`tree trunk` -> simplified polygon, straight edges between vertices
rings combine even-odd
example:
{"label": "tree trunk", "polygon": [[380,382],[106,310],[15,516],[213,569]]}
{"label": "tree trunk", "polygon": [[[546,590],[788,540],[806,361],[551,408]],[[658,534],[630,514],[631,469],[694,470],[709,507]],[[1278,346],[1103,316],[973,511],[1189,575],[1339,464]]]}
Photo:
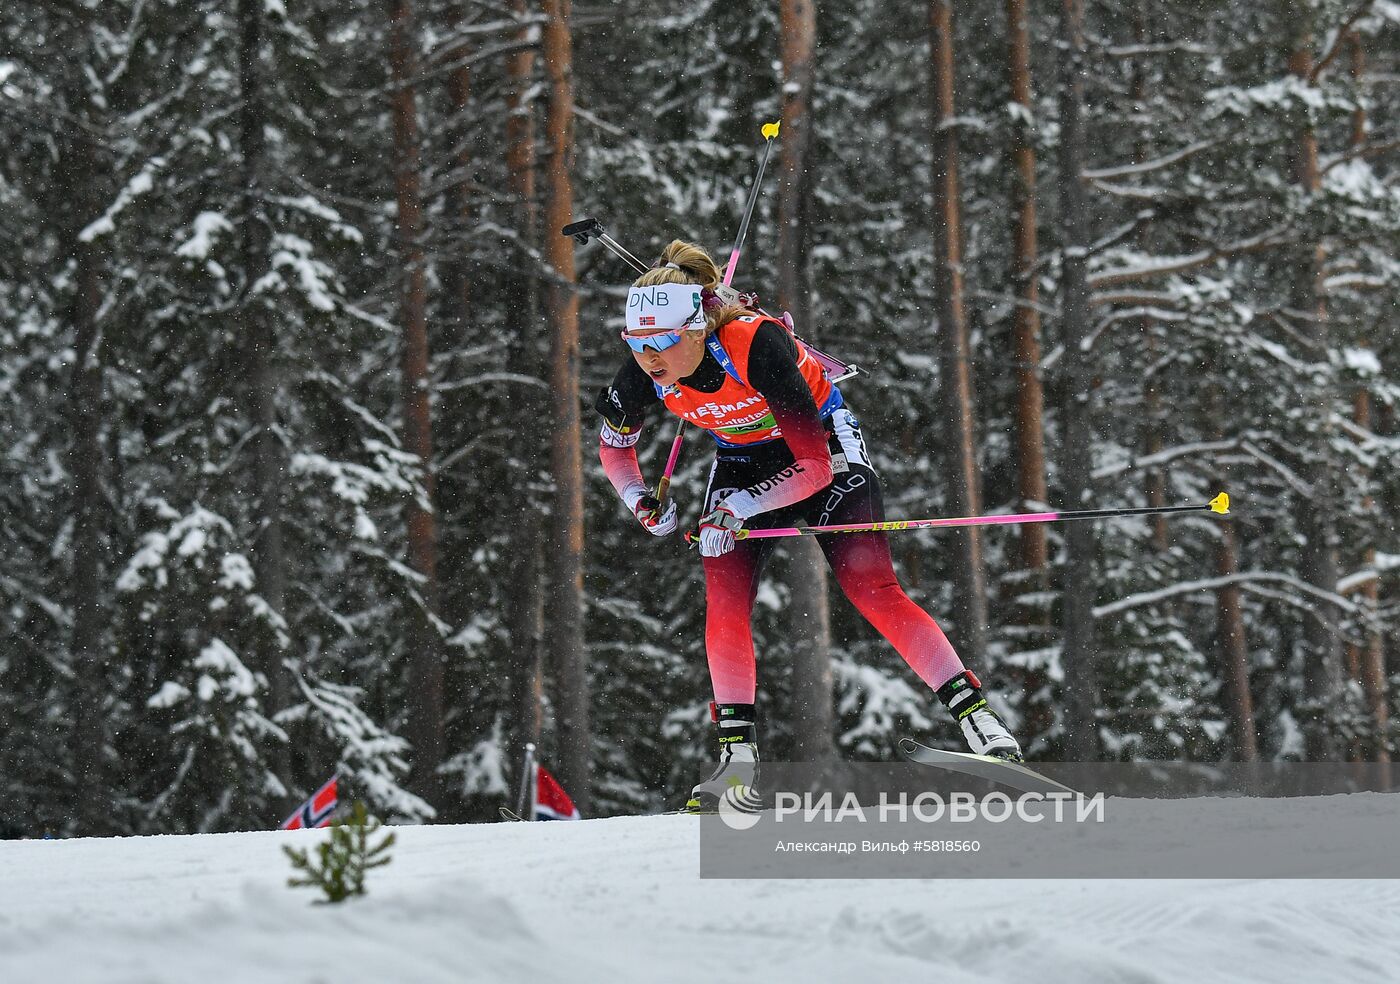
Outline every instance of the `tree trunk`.
{"label": "tree trunk", "polygon": [[[464,338],[470,319],[472,295],[472,280],[466,243],[473,219],[470,188],[471,171],[473,164],[472,153],[464,136],[458,136],[459,143],[454,160],[455,181],[451,202],[458,236],[453,237],[449,253],[453,258],[451,275],[452,285],[452,300],[458,312],[458,339]],[[471,86],[471,70],[469,65],[460,65],[450,73],[448,84],[450,101],[460,130],[470,108]]]}
{"label": "tree trunk", "polygon": [[[952,515],[974,515],[981,512],[974,428],[973,389],[964,295],[957,129],[953,82],[955,70],[953,48],[952,0],[931,0],[933,74],[933,224],[935,284],[941,341],[941,398],[948,441],[945,470],[949,481],[949,509]],[[979,529],[968,527],[952,531],[956,559],[954,619],[959,649],[966,663],[981,667],[985,657],[988,616],[986,575]]]}
{"label": "tree trunk", "polygon": [[834,685],[830,649],[830,613],[825,558],[814,537],[798,537],[789,547],[790,600],[787,616],[790,621],[793,650],[792,706],[787,717],[793,738],[792,757],[793,761],[820,762],[834,758],[836,751],[834,741],[835,724],[833,694]]}
{"label": "tree trunk", "polygon": [[[1166,417],[1156,374],[1144,376],[1144,454],[1151,457],[1164,449],[1163,427]],[[1158,465],[1149,469],[1146,479],[1146,495],[1149,507],[1160,508],[1166,506],[1166,471]],[[1141,332],[1147,343],[1147,364],[1152,367],[1157,366],[1160,344],[1154,328],[1156,320],[1146,315],[1139,322]],[[1132,98],[1137,107],[1146,107],[1148,96],[1145,72],[1140,58],[1133,63],[1131,83]],[[1149,43],[1147,2],[1139,0],[1134,13],[1134,42],[1142,47]],[[1164,553],[1171,543],[1166,515],[1158,515],[1151,518],[1153,548]],[[1135,162],[1144,163],[1151,159],[1151,148],[1148,142],[1148,131],[1140,130],[1135,145]],[[1145,233],[1140,239],[1140,248],[1145,255],[1153,253]]]}
{"label": "tree trunk", "polygon": [[[1217,591],[1217,620],[1221,668],[1226,679],[1229,710],[1235,736],[1237,756],[1243,762],[1257,762],[1259,758],[1257,731],[1249,679],[1246,633],[1241,601],[1241,592],[1238,584],[1228,584]],[[1228,577],[1238,573],[1237,545],[1234,520],[1225,520],[1220,525],[1217,553],[1217,575]]]}
{"label": "tree trunk", "polygon": [[[1335,466],[1331,449],[1331,392],[1326,383],[1316,388],[1310,399],[1321,431],[1310,447],[1309,479],[1313,490],[1301,524],[1305,540],[1301,569],[1304,578],[1323,593],[1337,593],[1339,556],[1334,505],[1336,494]],[[1342,660],[1340,627],[1335,606],[1317,605],[1305,624],[1304,693],[1301,716],[1309,760],[1336,760],[1342,751],[1338,736],[1329,721],[1342,693]],[[1297,253],[1294,309],[1309,313],[1313,340],[1320,359],[1329,342],[1328,314],[1321,285],[1324,251],[1320,242],[1307,244]],[[1307,192],[1314,195],[1321,187],[1317,137],[1310,124],[1305,123],[1298,134],[1295,152],[1295,180]],[[1306,86],[1314,63],[1311,34],[1305,22],[1310,12],[1301,10],[1295,14],[1298,24],[1288,69]]]}
{"label": "tree trunk", "polygon": [[[1041,369],[1039,294],[1035,271],[1037,256],[1036,162],[1033,142],[1030,49],[1027,0],[1007,0],[1009,81],[1012,101],[1023,109],[1025,119],[1013,123],[1011,156],[1013,161],[1012,199],[1015,208],[1013,274],[1018,300],[1014,316],[1014,355],[1016,367],[1016,393],[1015,418],[1019,494],[1025,510],[1048,509],[1043,438],[1043,394]],[[1039,523],[1020,527],[1020,565],[1024,571],[1039,572],[1042,582],[1048,563],[1047,529]]]}
{"label": "tree trunk", "polygon": [[[1359,675],[1377,738],[1369,751],[1371,761],[1388,764],[1391,760],[1388,742],[1389,712],[1383,636],[1376,628],[1363,622],[1361,628],[1364,638],[1353,658],[1358,665]],[[1364,431],[1373,428],[1371,394],[1366,386],[1357,386],[1354,397],[1354,420]],[[1359,89],[1365,76],[1365,52],[1360,35],[1354,32],[1349,36],[1350,74]],[[1359,589],[1361,606],[1368,620],[1374,619],[1379,605],[1379,577],[1371,577]],[[1351,146],[1354,150],[1367,142],[1368,124],[1365,106],[1359,104],[1352,114]],[[1376,562],[1376,551],[1373,544],[1366,544],[1362,559],[1363,567],[1374,569]],[[1369,514],[1375,507],[1374,497],[1368,495],[1363,498],[1362,511]],[[1370,347],[1364,338],[1361,346]]]}
{"label": "tree trunk", "polygon": [[[1090,314],[1086,265],[1088,240],[1084,224],[1085,197],[1083,183],[1084,152],[1082,122],[1085,55],[1082,0],[1062,0],[1059,75],[1061,128],[1059,189],[1063,250],[1061,294],[1063,355],[1060,361],[1061,479],[1065,492],[1065,510],[1093,507],[1092,472],[1091,379],[1089,356],[1082,348],[1089,329]],[[1070,761],[1093,761],[1100,756],[1096,719],[1099,697],[1093,609],[1097,585],[1096,540],[1093,523],[1071,523],[1066,526],[1066,567],[1062,573],[1064,634],[1061,659],[1064,671],[1064,752]]]}
{"label": "tree trunk", "polygon": [[[244,354],[256,437],[252,444],[259,522],[255,553],[257,589],[272,611],[285,616],[286,558],[285,554],[282,485],[286,469],[284,449],[277,433],[278,382],[276,373],[278,342],[265,303],[245,292],[238,313],[245,342]],[[269,267],[270,225],[266,210],[266,191],[263,181],[266,117],[261,75],[262,22],[263,0],[240,0],[238,10],[240,25],[240,139],[242,163],[243,222],[242,259],[246,289],[257,283]],[[263,633],[265,647],[260,659],[261,669],[269,681],[268,708],[272,714],[284,709],[290,704],[290,683],[284,652],[275,634]],[[272,768],[286,783],[294,783],[289,746],[280,744],[270,756]]]}
{"label": "tree trunk", "polygon": [[572,240],[557,233],[572,217],[573,99],[570,0],[544,0],[543,54],[549,94],[545,128],[549,149],[543,237],[550,280],[546,293],[546,317],[553,330],[550,383],[553,396],[552,469],[556,493],[547,551],[555,579],[551,599],[551,635],[557,692],[560,778],[581,810],[587,809],[591,798],[591,762],[590,695],[583,630],[583,485],[579,399],[579,312]]}
{"label": "tree trunk", "polygon": [[[1022,108],[1022,118],[1013,121],[1011,139],[1011,200],[1014,208],[1012,277],[1018,299],[1012,320],[1016,391],[1014,418],[1018,494],[1024,511],[1049,509],[1044,444],[1044,397],[1041,364],[1039,292],[1035,268],[1038,256],[1036,165],[1031,85],[1029,12],[1026,0],[1007,0],[1008,78],[1011,101]],[[1023,646],[1049,645],[1050,613],[1044,600],[1050,585],[1047,529],[1041,524],[1028,524],[1018,528],[1020,578],[1015,582],[1017,592],[1040,600],[1016,605],[1014,615],[1025,634]],[[1020,669],[1008,668],[1025,695],[1023,739],[1033,740],[1053,730],[1053,710],[1047,701],[1033,699],[1047,690],[1048,677],[1043,667],[1032,665]]]}
{"label": "tree trunk", "polygon": [[[1166,415],[1157,379],[1155,375],[1144,378],[1144,410],[1146,421],[1143,453],[1149,457],[1164,450],[1163,425]],[[1147,504],[1154,509],[1166,506],[1166,471],[1158,466],[1152,466],[1146,478]],[[1152,516],[1152,547],[1159,552],[1164,552],[1170,547],[1170,535],[1166,515]],[[1157,335],[1152,329],[1153,321],[1145,316],[1140,323],[1146,339],[1148,365],[1156,367],[1161,350]]]}
{"label": "tree trunk", "polygon": [[[73,801],[69,814],[81,834],[98,835],[111,829],[107,795],[108,728],[106,722],[108,689],[105,682],[108,669],[103,630],[109,616],[105,608],[104,505],[101,474],[105,459],[102,437],[103,406],[103,329],[99,323],[101,255],[96,245],[75,240],[73,245],[77,269],[74,320],[76,332],[70,410],[73,433],[69,466],[73,488],[72,584],[73,596],[72,666],[75,680]],[[74,190],[80,201],[90,201],[90,193],[80,185]],[[86,159],[73,165],[78,174],[87,174]],[[84,141],[77,142],[79,156],[91,152]],[[74,233],[85,223],[80,210]]]}
{"label": "tree trunk", "polygon": [[814,52],[816,28],[816,12],[813,0],[781,0],[781,52],[783,77],[782,128],[779,166],[778,213],[778,297],[780,307],[792,313],[799,330],[811,331],[806,272],[806,223],[809,204],[810,184],[807,172],[811,135],[809,107],[814,81]]}
{"label": "tree trunk", "polygon": [[[810,101],[813,87],[816,14],[814,0],[781,0],[781,53],[784,78],[778,197],[778,304],[791,313],[800,330],[811,332],[807,275],[807,222],[811,186],[807,172],[811,142]],[[819,761],[834,756],[834,720],[828,576],[824,556],[815,542],[791,544],[787,564],[791,597],[787,617],[794,646],[792,700],[787,719],[793,736],[793,759],[799,761]]]}
{"label": "tree trunk", "polygon": [[[1240,761],[1253,763],[1259,760],[1258,735],[1249,677],[1248,639],[1240,586],[1236,583],[1228,583],[1216,590],[1217,606],[1217,676],[1224,680],[1227,710],[1231,720],[1236,754]],[[1219,525],[1216,553],[1216,574],[1224,579],[1239,574],[1238,541],[1234,519],[1225,519]],[[1204,392],[1204,408],[1211,423],[1206,431],[1211,442],[1223,439],[1225,433],[1220,422],[1229,418],[1224,393],[1219,383],[1210,382]],[[1203,378],[1217,380],[1224,369],[1212,356],[1204,367]],[[1230,487],[1232,477],[1228,467],[1217,476],[1223,485]]]}
{"label": "tree trunk", "polygon": [[444,674],[440,635],[435,625],[438,597],[436,562],[435,484],[433,464],[426,284],[416,91],[412,83],[417,74],[416,41],[411,0],[390,0],[391,20],[390,49],[395,176],[397,196],[397,229],[404,276],[401,310],[404,334],[401,367],[402,374],[404,447],[419,461],[424,499],[412,498],[407,505],[408,551],[411,568],[421,576],[419,605],[412,610],[410,628],[408,737],[414,748],[414,788],[434,806],[442,806],[446,791],[437,770],[445,755],[444,719]]}
{"label": "tree trunk", "polygon": [[[525,744],[539,744],[542,727],[543,664],[543,613],[546,579],[543,561],[543,539],[531,487],[537,485],[543,469],[543,434],[539,424],[547,412],[537,389],[522,389],[522,427],[518,437],[525,463],[513,551],[513,582],[518,592],[519,604],[512,608],[510,625],[511,653],[510,708],[512,713],[509,762],[523,763]],[[526,98],[534,78],[536,55],[528,47],[513,54],[506,65],[508,80],[506,139],[506,159],[510,192],[516,201],[516,225],[523,242],[531,248],[539,248],[538,220],[535,202],[535,131],[532,107]],[[534,264],[522,258],[519,291],[526,324],[512,352],[514,370],[524,377],[544,376],[544,362],[538,341],[545,336],[539,310],[539,279],[533,272]],[[515,0],[512,10],[521,19],[527,14],[526,0]],[[522,42],[528,40],[528,28],[522,28],[515,40]]]}

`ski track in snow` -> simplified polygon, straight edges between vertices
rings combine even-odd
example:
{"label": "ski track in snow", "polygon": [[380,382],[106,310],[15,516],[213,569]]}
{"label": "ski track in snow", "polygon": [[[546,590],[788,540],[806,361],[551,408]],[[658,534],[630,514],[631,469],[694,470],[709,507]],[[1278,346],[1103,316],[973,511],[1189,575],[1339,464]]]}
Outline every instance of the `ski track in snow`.
{"label": "ski track in snow", "polygon": [[338,906],[311,905],[318,893],[284,886],[291,869],[279,846],[314,842],[320,832],[265,832],[177,837],[0,842],[0,983],[136,984],[231,982],[302,984],[570,981],[710,982],[732,974],[759,981],[1110,982],[1114,984],[1232,981],[1391,982],[1400,977],[1400,881],[791,880],[699,880],[697,819],[680,816],[549,823],[399,828],[391,865],[370,873],[368,897]]}

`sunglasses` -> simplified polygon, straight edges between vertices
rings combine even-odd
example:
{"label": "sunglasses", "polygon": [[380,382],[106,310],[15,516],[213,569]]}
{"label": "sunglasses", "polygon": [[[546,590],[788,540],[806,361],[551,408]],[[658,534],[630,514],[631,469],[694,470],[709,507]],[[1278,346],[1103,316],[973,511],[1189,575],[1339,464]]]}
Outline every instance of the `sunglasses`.
{"label": "sunglasses", "polygon": [[649,349],[659,352],[664,351],[680,342],[682,335],[678,332],[661,332],[641,336],[631,335],[625,332],[620,335],[632,351],[639,353]]}

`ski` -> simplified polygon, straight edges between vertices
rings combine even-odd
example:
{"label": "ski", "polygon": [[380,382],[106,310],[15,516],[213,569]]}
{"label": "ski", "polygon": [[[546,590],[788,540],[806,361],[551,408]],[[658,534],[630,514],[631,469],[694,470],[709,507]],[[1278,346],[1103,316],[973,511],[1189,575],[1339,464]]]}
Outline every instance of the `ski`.
{"label": "ski", "polygon": [[1026,793],[1081,795],[1074,790],[1022,765],[990,756],[935,749],[908,738],[900,738],[899,745],[905,756],[916,763],[968,775],[1014,788]]}
{"label": "ski", "polygon": [[502,819],[506,821],[519,822],[524,822],[525,818],[521,816],[514,811],[502,805],[499,809],[499,813]]}

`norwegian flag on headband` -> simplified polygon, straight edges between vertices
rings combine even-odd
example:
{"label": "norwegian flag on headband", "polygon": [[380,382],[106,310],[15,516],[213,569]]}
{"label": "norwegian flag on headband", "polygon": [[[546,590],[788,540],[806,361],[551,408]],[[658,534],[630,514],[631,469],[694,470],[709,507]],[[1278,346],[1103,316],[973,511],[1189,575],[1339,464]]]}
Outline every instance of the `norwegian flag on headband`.
{"label": "norwegian flag on headband", "polygon": [[338,803],[338,776],[334,776],[295,811],[282,822],[279,829],[289,830],[321,828],[329,825]]}
{"label": "norwegian flag on headband", "polygon": [[536,780],[534,784],[534,820],[580,820],[580,814],[571,799],[554,777],[541,765],[536,765]]}

